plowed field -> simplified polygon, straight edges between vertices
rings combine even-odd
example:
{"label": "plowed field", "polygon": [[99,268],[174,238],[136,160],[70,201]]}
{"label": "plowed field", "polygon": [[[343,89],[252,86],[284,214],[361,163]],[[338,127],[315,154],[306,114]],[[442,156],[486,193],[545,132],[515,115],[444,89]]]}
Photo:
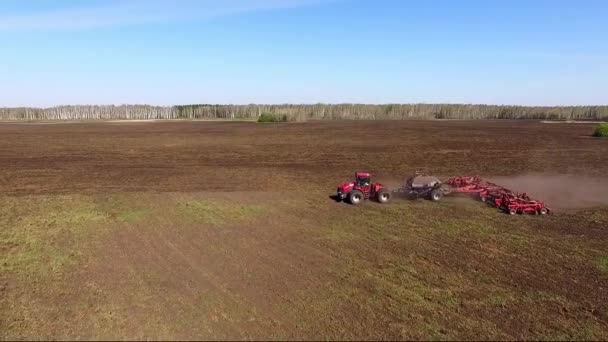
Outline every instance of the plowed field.
{"label": "plowed field", "polygon": [[[1,123],[0,133],[0,339],[536,339],[608,340],[608,140],[591,138],[593,124],[547,124],[529,121],[464,121],[334,122],[275,124],[237,122]],[[376,180],[394,187],[417,168],[428,168],[438,176],[477,175],[497,180],[549,203],[555,216],[510,216],[468,198],[446,198],[439,203],[395,199],[386,206],[371,202],[357,207],[331,200],[337,185],[351,178],[355,171],[371,171]]]}

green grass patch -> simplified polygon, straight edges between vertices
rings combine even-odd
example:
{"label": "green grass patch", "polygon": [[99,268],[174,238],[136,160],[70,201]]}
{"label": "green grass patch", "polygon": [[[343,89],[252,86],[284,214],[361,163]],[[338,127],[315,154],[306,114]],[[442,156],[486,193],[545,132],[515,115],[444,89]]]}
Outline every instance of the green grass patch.
{"label": "green grass patch", "polygon": [[153,217],[154,211],[153,213],[155,197],[147,196],[145,194],[131,193],[117,193],[103,196],[98,196],[94,198],[95,204],[99,210],[107,214],[110,218],[118,223],[128,224],[143,221]]}
{"label": "green grass patch", "polygon": [[[80,312],[90,311],[91,306],[74,304],[75,298],[94,298],[97,294],[88,289],[89,283],[69,283],[70,275],[76,273],[81,262],[88,259],[98,240],[104,239],[115,225],[112,213],[105,208],[116,207],[115,201],[92,196],[72,195],[40,195],[23,197],[0,197],[0,271],[0,278],[15,286],[6,290],[0,297],[0,310],[5,314],[0,316],[0,325],[3,329],[0,338],[7,339],[60,339],[76,332],[58,328],[64,325],[70,311],[76,309]],[[102,334],[95,325],[104,319],[102,307],[96,307],[96,314],[91,313],[87,321],[96,334]],[[106,332],[105,337],[112,337],[116,330]]]}
{"label": "green grass patch", "polygon": [[84,245],[90,236],[94,235],[102,222],[108,219],[107,215],[98,209],[94,203],[88,198],[80,196],[73,197],[67,196],[51,197],[2,198],[0,205],[0,243],[7,252],[0,255],[0,273],[17,275],[27,277],[42,278],[61,274],[65,267],[73,263],[86,249]]}
{"label": "green grass patch", "polygon": [[149,214],[149,210],[141,209],[129,209],[122,212],[118,215],[118,219],[123,222],[129,223],[138,222],[144,220]]}
{"label": "green grass patch", "polygon": [[598,259],[598,268],[603,272],[608,273],[608,256],[603,256]]}
{"label": "green grass patch", "polygon": [[535,291],[527,293],[521,299],[524,303],[531,304],[553,303],[558,304],[563,306],[568,304],[567,300],[563,297],[559,295],[555,294],[551,292],[539,290],[540,291]]}
{"label": "green grass patch", "polygon": [[325,239],[336,242],[347,241],[351,241],[357,237],[351,232],[347,230],[344,226],[340,225],[333,224],[321,230],[321,239]]}
{"label": "green grass patch", "polygon": [[260,216],[266,212],[264,207],[257,205],[237,203],[232,201],[214,200],[182,200],[177,202],[177,210],[179,215],[187,220],[197,223],[201,223],[210,225],[217,226],[232,222],[240,222]]}
{"label": "green grass patch", "polygon": [[594,132],[593,136],[596,137],[608,137],[608,123],[601,123],[596,129]]}
{"label": "green grass patch", "polygon": [[[351,250],[341,250],[342,258],[336,261],[333,270],[338,281],[325,286],[322,292],[300,291],[295,297],[297,311],[291,314],[302,316],[302,312],[306,313],[305,317],[314,317],[317,321],[301,323],[315,327],[325,339],[454,339],[456,332],[447,325],[446,321],[467,321],[466,317],[457,314],[461,299],[460,291],[467,288],[469,282],[457,273],[445,269],[421,259],[409,257],[407,251],[397,254],[390,251],[385,251],[386,260],[372,262],[380,256],[370,251],[365,256]],[[383,326],[382,331],[373,330],[373,326]],[[358,320],[350,320],[351,316],[356,316]],[[389,317],[391,324],[383,320]],[[498,335],[491,335],[495,337],[505,337]]]}

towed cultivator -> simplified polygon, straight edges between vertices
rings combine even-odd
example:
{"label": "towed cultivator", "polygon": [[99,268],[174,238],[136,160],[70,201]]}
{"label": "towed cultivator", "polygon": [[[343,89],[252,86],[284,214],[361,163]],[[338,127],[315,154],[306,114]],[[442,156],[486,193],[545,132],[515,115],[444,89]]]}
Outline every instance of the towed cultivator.
{"label": "towed cultivator", "polygon": [[381,203],[387,203],[391,197],[391,194],[402,195],[412,198],[424,197],[434,201],[439,201],[443,196],[461,194],[472,195],[491,206],[498,208],[511,215],[520,214],[535,214],[546,215],[552,211],[543,202],[531,199],[527,194],[514,192],[504,187],[482,179],[478,177],[471,177],[465,176],[453,177],[442,183],[437,177],[432,176],[426,171],[417,171],[414,176],[408,178],[404,186],[396,190],[389,192],[384,185],[377,183],[371,183],[369,173],[355,173],[356,181],[345,183],[337,188],[337,197],[340,201],[348,199],[351,204],[359,204],[365,199],[374,199]]}
{"label": "towed cultivator", "polygon": [[481,201],[493,206],[497,207],[506,212],[512,215],[519,214],[536,214],[545,215],[551,212],[544,202],[531,199],[526,193],[518,193],[493,183],[484,180],[478,177],[452,177],[444,183],[448,186],[448,191],[452,193],[456,193],[476,195]]}

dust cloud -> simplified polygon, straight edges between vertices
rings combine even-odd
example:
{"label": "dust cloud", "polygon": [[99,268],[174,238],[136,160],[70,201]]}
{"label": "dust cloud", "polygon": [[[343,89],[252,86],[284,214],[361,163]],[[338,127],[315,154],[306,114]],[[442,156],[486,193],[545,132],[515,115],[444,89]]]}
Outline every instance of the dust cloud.
{"label": "dust cloud", "polygon": [[550,208],[571,209],[578,209],[601,206],[608,206],[608,178],[604,178],[574,175],[520,175],[522,176],[504,177],[494,177],[487,179],[516,192],[524,192],[534,199],[545,202]]}

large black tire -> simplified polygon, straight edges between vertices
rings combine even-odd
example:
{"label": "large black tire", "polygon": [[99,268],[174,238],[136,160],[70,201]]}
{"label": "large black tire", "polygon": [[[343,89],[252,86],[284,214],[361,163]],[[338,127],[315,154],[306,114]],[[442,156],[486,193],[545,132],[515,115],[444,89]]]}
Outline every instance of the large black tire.
{"label": "large black tire", "polygon": [[350,203],[354,205],[358,205],[364,201],[364,194],[359,190],[353,190],[349,193],[348,198]]}
{"label": "large black tire", "polygon": [[440,200],[443,196],[443,194],[441,190],[439,189],[435,189],[433,190],[432,190],[429,196],[429,199],[432,201],[436,202]]}
{"label": "large black tire", "polygon": [[382,204],[384,204],[388,203],[391,198],[391,193],[388,191],[384,189],[381,189],[377,194],[377,201]]}

